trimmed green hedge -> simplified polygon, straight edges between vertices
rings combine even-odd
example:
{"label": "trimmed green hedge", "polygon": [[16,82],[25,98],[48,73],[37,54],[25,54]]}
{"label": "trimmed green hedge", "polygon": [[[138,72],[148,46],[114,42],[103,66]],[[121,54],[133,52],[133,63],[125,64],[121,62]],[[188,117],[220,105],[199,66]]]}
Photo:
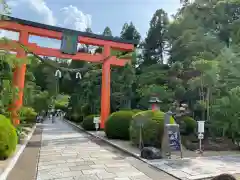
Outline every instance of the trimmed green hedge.
{"label": "trimmed green hedge", "polygon": [[69,120],[77,123],[81,123],[83,120],[83,116],[78,114],[79,113],[74,113],[70,115],[70,119]]}
{"label": "trimmed green hedge", "polygon": [[12,125],[10,120],[4,116],[2,115],[0,115],[0,159],[5,159],[12,155],[15,152],[17,143],[18,141],[17,133],[15,127]]}
{"label": "trimmed green hedge", "polygon": [[[139,113],[138,113],[134,116],[130,126],[130,139],[133,145],[139,146],[139,129],[138,122],[141,121],[141,117],[142,117],[146,116],[144,125],[142,129],[142,135],[144,146],[151,146],[159,148],[161,148],[162,139],[164,131],[164,119],[165,113],[161,111],[157,111],[147,110],[148,111],[143,111]],[[171,117],[170,123],[172,124],[174,123],[174,119]]]}
{"label": "trimmed green hedge", "polygon": [[142,112],[142,110],[136,109],[132,109],[134,110],[130,110],[135,114],[136,114],[140,112]]}
{"label": "trimmed green hedge", "polygon": [[99,116],[97,115],[89,115],[87,116],[83,119],[82,124],[81,124],[84,129],[90,131],[96,130],[95,127],[95,125],[93,121],[94,117]]}
{"label": "trimmed green hedge", "polygon": [[105,127],[104,131],[105,131],[107,137],[113,139],[119,139],[128,140],[129,138],[129,130],[130,124],[132,120],[132,118],[135,114],[134,112],[130,111],[119,111],[111,114],[108,119],[105,123]]}
{"label": "trimmed green hedge", "polygon": [[181,134],[188,135],[192,134],[194,133],[196,128],[197,128],[197,123],[192,117],[186,116],[184,118],[183,116],[181,120],[180,121],[180,126]]}

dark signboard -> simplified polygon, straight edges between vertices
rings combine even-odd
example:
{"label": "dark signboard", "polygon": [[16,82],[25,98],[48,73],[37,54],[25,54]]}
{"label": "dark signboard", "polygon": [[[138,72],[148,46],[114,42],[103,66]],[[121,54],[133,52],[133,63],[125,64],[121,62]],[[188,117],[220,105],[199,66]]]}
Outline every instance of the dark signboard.
{"label": "dark signboard", "polygon": [[169,129],[167,128],[168,129],[167,134],[168,132],[169,145],[171,150],[176,151],[181,151],[181,148],[180,135],[178,131],[176,131],[172,128]]}
{"label": "dark signboard", "polygon": [[62,36],[61,47],[61,52],[65,54],[75,55],[77,53],[78,39],[78,35],[71,33],[64,32]]}

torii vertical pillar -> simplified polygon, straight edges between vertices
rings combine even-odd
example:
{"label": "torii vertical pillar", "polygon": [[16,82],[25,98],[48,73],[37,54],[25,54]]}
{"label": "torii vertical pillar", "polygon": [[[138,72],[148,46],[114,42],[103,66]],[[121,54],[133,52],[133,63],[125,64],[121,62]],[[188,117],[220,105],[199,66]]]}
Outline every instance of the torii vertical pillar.
{"label": "torii vertical pillar", "polygon": [[[101,119],[100,128],[103,129],[104,129],[105,125],[105,121],[106,121],[110,113],[110,83],[111,67],[110,60],[112,58],[110,58],[106,60],[105,60],[102,65],[102,77],[101,94]],[[111,49],[110,46],[104,46],[104,49],[103,54],[105,58],[110,57],[111,53]]]}
{"label": "torii vertical pillar", "polygon": [[[14,125],[18,125],[20,121],[19,120],[19,116],[18,118],[17,111],[21,108],[23,101],[23,95],[24,85],[25,79],[26,65],[24,62],[23,64],[21,64],[17,67],[15,69],[13,77],[13,85],[18,88],[18,92],[17,97],[13,97],[15,98],[13,103],[12,114],[12,120]],[[21,31],[19,34],[19,42],[24,45],[27,45],[28,43],[29,36],[28,32],[24,31]],[[17,54],[16,58],[26,58],[26,56],[27,56],[25,51],[23,48],[19,48]]]}

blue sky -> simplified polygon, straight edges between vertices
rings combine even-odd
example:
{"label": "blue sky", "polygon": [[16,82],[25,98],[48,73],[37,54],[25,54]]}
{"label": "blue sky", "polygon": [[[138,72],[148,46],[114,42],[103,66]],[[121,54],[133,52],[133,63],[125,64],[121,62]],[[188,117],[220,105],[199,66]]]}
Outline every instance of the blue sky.
{"label": "blue sky", "polygon": [[[78,30],[83,30],[87,27],[90,27],[94,33],[101,33],[106,26],[110,27],[112,31],[114,36],[118,36],[124,23],[132,21],[140,33],[144,37],[149,27],[149,22],[152,16],[157,9],[162,8],[171,15],[175,13],[180,6],[180,0],[7,0],[7,2],[10,6],[12,10],[12,16],[25,19],[53,25],[65,27]],[[38,41],[42,45],[46,45],[46,41],[38,38],[31,38],[31,41],[35,42]],[[13,36],[12,34],[8,33],[2,33],[8,36]],[[54,44],[52,40],[50,44]]]}

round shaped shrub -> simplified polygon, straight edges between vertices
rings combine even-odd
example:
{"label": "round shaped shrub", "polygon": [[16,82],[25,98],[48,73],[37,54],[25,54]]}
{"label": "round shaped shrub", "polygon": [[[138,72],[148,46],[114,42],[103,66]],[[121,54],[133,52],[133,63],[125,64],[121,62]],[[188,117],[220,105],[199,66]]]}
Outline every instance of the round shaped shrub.
{"label": "round shaped shrub", "polygon": [[197,126],[197,122],[191,117],[187,116],[183,116],[185,117],[182,117],[180,126],[184,126],[182,127],[181,128],[181,133],[185,135],[188,135],[194,133],[195,130]]}
{"label": "round shaped shrub", "polygon": [[0,159],[5,159],[12,155],[16,149],[16,147],[18,140],[17,133],[15,127],[11,124],[10,120],[5,117],[6,116],[0,115]]}
{"label": "round shaped shrub", "polygon": [[115,139],[119,139],[128,140],[129,138],[129,132],[130,122],[132,121],[132,117],[133,117],[135,113],[131,111],[119,111],[111,114],[108,119],[105,123],[105,127],[104,131],[105,131],[107,137],[110,138]]}
{"label": "round shaped shrub", "polygon": [[0,114],[0,121],[3,120],[11,124],[12,124],[11,120],[4,115]]}
{"label": "round shaped shrub", "polygon": [[89,115],[85,117],[82,122],[82,127],[86,130],[91,131],[95,130],[95,125],[93,121],[94,117],[98,116],[96,115]]}
{"label": "round shaped shrub", "polygon": [[142,112],[142,110],[136,109],[132,109],[134,110],[130,110],[135,114],[136,114],[140,112]]}
{"label": "round shaped shrub", "polygon": [[73,113],[72,115],[71,113],[70,120],[74,122],[78,122],[79,116],[79,114],[75,113]]}
{"label": "round shaped shrub", "polygon": [[[142,128],[142,139],[145,147],[146,146],[151,146],[159,148],[161,148],[162,139],[164,131],[164,119],[165,113],[161,111],[157,111],[147,110],[148,111],[143,111],[139,113],[138,113],[134,116],[130,126],[130,139],[134,146],[135,145],[139,145],[139,138],[140,132],[139,134],[140,129],[139,124],[140,121],[144,120],[144,124]],[[170,123],[173,124],[174,120],[171,116]]]}
{"label": "round shaped shrub", "polygon": [[36,118],[37,114],[33,108],[29,107],[22,107],[20,111],[20,117],[21,121],[30,122],[35,122],[36,120]]}

